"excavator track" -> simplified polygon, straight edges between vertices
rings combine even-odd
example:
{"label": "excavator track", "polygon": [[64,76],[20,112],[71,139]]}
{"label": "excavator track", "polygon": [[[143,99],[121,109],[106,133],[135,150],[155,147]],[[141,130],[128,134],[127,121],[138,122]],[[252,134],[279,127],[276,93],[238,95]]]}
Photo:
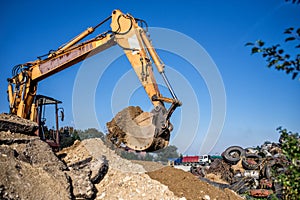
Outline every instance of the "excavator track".
{"label": "excavator track", "polygon": [[107,138],[110,141],[119,148],[125,146],[129,148],[134,150],[152,152],[157,150],[162,149],[168,145],[170,133],[164,134],[157,136],[157,127],[153,123],[153,119],[154,117],[153,113],[147,112],[143,112],[140,107],[129,106],[121,111],[109,122],[107,124],[108,131]]}
{"label": "excavator track", "polygon": [[35,133],[34,132],[38,129],[38,124],[35,122],[28,120],[22,118],[15,115],[5,113],[1,113],[0,116],[0,131],[8,131],[16,133],[21,133],[30,135]]}

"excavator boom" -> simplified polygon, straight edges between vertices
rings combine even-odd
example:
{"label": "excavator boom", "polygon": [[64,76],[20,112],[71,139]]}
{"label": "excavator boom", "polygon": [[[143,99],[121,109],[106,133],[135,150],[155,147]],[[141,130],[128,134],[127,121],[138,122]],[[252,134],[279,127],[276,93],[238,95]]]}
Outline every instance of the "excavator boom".
{"label": "excavator boom", "polygon": [[[10,113],[25,119],[29,119],[33,121],[37,121],[37,106],[35,101],[38,82],[71,66],[79,62],[103,51],[115,45],[120,46],[123,50],[154,107],[151,112],[140,112],[139,115],[133,116],[127,111],[120,112],[119,120],[115,120],[116,125],[119,127],[121,134],[115,134],[115,130],[109,129],[108,138],[119,146],[124,145],[135,150],[152,151],[163,148],[168,145],[172,125],[170,122],[170,117],[175,109],[181,105],[176,96],[164,72],[164,65],[152,45],[147,33],[143,28],[139,26],[139,22],[143,22],[143,20],[137,19],[128,14],[124,14],[119,10],[114,10],[111,16],[107,18],[94,27],[90,27],[63,46],[54,51],[50,52],[45,59],[41,57],[37,60],[20,65],[15,66],[13,70],[13,77],[8,79],[8,94],[10,109]],[[162,76],[173,98],[163,97],[160,92],[153,73],[152,62],[154,63],[158,71]],[[94,32],[100,26],[111,19],[111,30],[101,34],[89,40],[79,43],[83,39]],[[172,103],[168,110],[165,106],[165,103]]]}

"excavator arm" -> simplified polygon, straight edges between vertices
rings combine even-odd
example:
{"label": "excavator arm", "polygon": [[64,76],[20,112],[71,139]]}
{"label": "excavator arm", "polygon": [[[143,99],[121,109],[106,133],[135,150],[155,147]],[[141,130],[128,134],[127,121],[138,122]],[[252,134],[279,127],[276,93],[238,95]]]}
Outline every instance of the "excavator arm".
{"label": "excavator arm", "polygon": [[[113,10],[112,15],[94,27],[91,27],[77,36],[65,45],[55,51],[50,52],[44,60],[40,57],[38,60],[15,66],[13,70],[13,77],[8,79],[8,96],[10,108],[10,113],[18,115],[20,117],[34,121],[38,120],[37,119],[35,100],[38,82],[71,66],[85,59],[101,52],[115,45],[120,46],[124,51],[128,59],[154,107],[150,113],[144,113],[134,119],[124,119],[119,121],[118,125],[123,131],[122,136],[113,134],[111,129],[109,134],[110,141],[116,141],[136,150],[152,151],[163,148],[168,145],[172,125],[170,122],[170,117],[175,109],[182,104],[176,96],[164,72],[164,65],[152,45],[145,30],[139,26],[138,22],[143,20],[136,19],[128,14],[124,14],[119,10]],[[152,66],[153,61],[158,71],[162,76],[173,98],[163,97],[160,92],[153,73]],[[111,30],[101,34],[89,40],[79,43],[83,39],[95,31],[94,30],[110,19],[111,19]],[[167,111],[164,103],[172,103]]]}

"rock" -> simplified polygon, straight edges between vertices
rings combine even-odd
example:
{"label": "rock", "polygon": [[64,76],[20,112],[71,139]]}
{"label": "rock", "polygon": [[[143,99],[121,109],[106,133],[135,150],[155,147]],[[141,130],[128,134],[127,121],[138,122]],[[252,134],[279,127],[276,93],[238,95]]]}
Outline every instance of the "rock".
{"label": "rock", "polygon": [[[170,191],[168,187],[157,181],[153,180],[146,174],[144,169],[141,165],[133,163],[130,161],[119,157],[114,151],[110,149],[103,143],[101,139],[96,138],[92,139],[88,139],[81,142],[77,142],[74,146],[65,149],[57,153],[70,167],[74,162],[80,163],[80,161],[92,156],[92,160],[82,168],[87,168],[93,171],[96,172],[103,171],[99,182],[93,182],[97,192],[96,199],[129,199],[133,200],[148,199],[179,199]],[[107,174],[104,175],[103,169],[107,169]],[[93,177],[93,172],[92,172],[89,178]],[[73,183],[74,188],[76,187]]]}
{"label": "rock", "polygon": [[33,140],[39,140],[39,137],[35,136],[30,136],[25,134],[15,133],[8,131],[0,131],[0,145],[3,144],[7,145],[11,145],[26,144]]}
{"label": "rock", "polygon": [[71,199],[70,177],[61,170],[66,167],[59,159],[58,160],[47,144],[39,140],[33,139],[26,144],[10,145],[0,145],[0,199]]}
{"label": "rock", "polygon": [[91,199],[95,194],[95,191],[94,186],[91,181],[90,178],[91,171],[87,168],[79,169],[74,169],[70,168],[72,169],[66,173],[71,177],[72,181],[73,191],[73,195],[77,198]]}
{"label": "rock", "polygon": [[13,115],[5,113],[1,113],[0,116],[0,131],[7,131],[19,133],[28,134],[33,134],[38,128],[38,124],[35,122],[28,120],[22,118],[15,115]]}
{"label": "rock", "polygon": [[132,200],[149,199],[180,199],[174,195],[168,188],[168,187],[164,185],[157,181],[153,180],[147,175],[143,173],[139,173],[125,172],[109,169],[108,173],[100,183],[96,185],[99,194],[103,194],[105,191],[106,197],[105,199],[128,199]]}
{"label": "rock", "polygon": [[95,184],[99,183],[104,177],[107,173],[109,168],[107,160],[99,160],[91,163],[89,167],[91,171],[91,176],[90,178],[92,183]]}
{"label": "rock", "polygon": [[204,195],[203,200],[210,200],[210,196],[208,195]]}
{"label": "rock", "polygon": [[67,166],[62,162],[61,162],[58,158],[53,152],[49,145],[39,139],[34,139],[36,140],[32,140],[28,143],[22,148],[20,145],[19,150],[19,156],[22,161],[30,163],[32,166],[42,168],[50,173],[54,171],[62,171],[67,169]]}

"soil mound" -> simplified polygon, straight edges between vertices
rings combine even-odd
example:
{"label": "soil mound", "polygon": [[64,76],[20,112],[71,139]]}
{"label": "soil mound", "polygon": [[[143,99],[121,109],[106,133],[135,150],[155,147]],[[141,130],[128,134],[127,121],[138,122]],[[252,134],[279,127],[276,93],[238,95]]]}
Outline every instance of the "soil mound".
{"label": "soil mound", "polygon": [[222,190],[215,187],[205,182],[203,182],[189,172],[185,172],[182,170],[171,167],[165,167],[156,171],[146,173],[153,179],[157,180],[163,184],[168,186],[171,191],[173,191],[176,196],[180,197],[184,197],[189,200],[215,199],[220,200],[242,200],[242,198],[232,191],[227,189]]}

